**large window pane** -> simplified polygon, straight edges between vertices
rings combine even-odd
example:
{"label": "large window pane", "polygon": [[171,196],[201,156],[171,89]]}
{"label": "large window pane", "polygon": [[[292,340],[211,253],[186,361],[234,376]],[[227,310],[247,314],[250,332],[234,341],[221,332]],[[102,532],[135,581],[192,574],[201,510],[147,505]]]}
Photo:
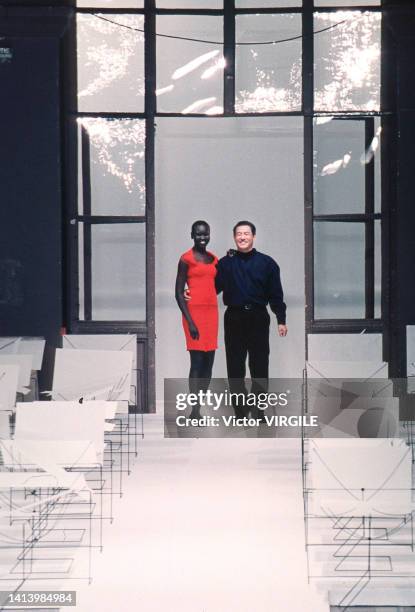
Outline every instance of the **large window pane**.
{"label": "large window pane", "polygon": [[91,231],[92,239],[92,320],[145,320],[145,268],[146,264],[145,249],[145,224],[116,224],[106,225],[92,225]]}
{"label": "large window pane", "polygon": [[315,97],[314,104],[316,110],[336,111],[353,110],[378,110],[380,103],[380,50],[381,18],[380,13],[349,11],[337,11],[330,13],[316,13],[314,18],[315,70]]}
{"label": "large window pane", "polygon": [[[219,114],[223,112],[223,21],[221,17],[207,16],[165,16],[157,16],[157,33],[164,36],[157,36],[157,107],[159,112],[169,112]],[[212,41],[207,43],[164,37],[173,36]]]}
{"label": "large window pane", "polygon": [[314,227],[314,306],[316,319],[335,319],[365,318],[365,227],[364,223],[315,222]]}
{"label": "large window pane", "polygon": [[365,174],[366,170],[365,155],[365,120],[334,120],[330,118],[316,118],[314,127],[314,214],[349,213],[365,213]]}
{"label": "large window pane", "polygon": [[[141,120],[119,120],[99,118],[84,118],[79,120],[79,130],[85,130],[89,140],[91,193],[91,215],[140,215],[145,213],[145,162],[144,158],[145,140],[145,122]],[[82,203],[82,189],[80,195],[80,204]],[[84,211],[80,205],[80,213]]]}
{"label": "large window pane", "polygon": [[[236,29],[236,40],[238,44],[236,48],[236,111],[240,113],[247,112],[288,111],[301,109],[301,54],[302,50],[301,35],[301,15],[274,14],[272,15],[243,15],[237,16]],[[273,41],[280,41],[297,37],[297,39],[272,45]],[[253,44],[266,42],[270,44]]]}
{"label": "large window pane", "polygon": [[101,14],[78,14],[77,19],[78,45],[78,107],[80,111],[111,112],[141,112],[144,108],[144,35],[141,31],[144,27],[144,17],[140,15]]}

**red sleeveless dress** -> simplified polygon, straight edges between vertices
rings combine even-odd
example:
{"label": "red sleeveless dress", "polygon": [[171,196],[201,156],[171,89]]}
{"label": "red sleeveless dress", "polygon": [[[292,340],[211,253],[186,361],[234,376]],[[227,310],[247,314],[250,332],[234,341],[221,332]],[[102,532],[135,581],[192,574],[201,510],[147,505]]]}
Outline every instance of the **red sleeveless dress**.
{"label": "red sleeveless dress", "polygon": [[218,261],[217,257],[213,254],[209,252],[207,253],[213,257],[212,263],[205,263],[197,261],[192,248],[181,256],[181,260],[188,265],[187,284],[190,291],[191,299],[187,303],[188,310],[193,320],[199,331],[199,339],[195,340],[191,337],[186,319],[182,316],[183,329],[185,333],[187,350],[192,350],[209,351],[217,349],[218,326],[218,307],[217,296],[215,287],[216,265]]}

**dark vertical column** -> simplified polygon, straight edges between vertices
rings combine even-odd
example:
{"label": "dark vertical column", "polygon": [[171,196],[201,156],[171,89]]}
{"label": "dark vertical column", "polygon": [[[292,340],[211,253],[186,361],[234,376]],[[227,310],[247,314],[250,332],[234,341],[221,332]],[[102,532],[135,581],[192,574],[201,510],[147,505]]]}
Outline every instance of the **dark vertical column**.
{"label": "dark vertical column", "polygon": [[[0,177],[1,191],[0,224],[2,235],[0,243],[0,335],[44,335],[49,346],[56,346],[62,321],[62,248],[61,235],[62,179],[60,91],[60,58],[61,38],[70,16],[69,9],[19,9],[11,7],[0,13],[0,35],[5,36],[13,52],[9,62],[0,64],[0,78],[3,93],[0,99],[0,129],[2,145],[0,149]],[[50,382],[43,378],[44,385]]]}
{"label": "dark vertical column", "polygon": [[62,42],[61,61],[62,65],[61,76],[61,117],[63,149],[63,216],[62,223],[63,281],[63,326],[68,333],[72,331],[71,326],[73,321],[79,319],[79,284],[78,261],[78,224],[75,218],[78,211],[78,126],[76,114],[77,110],[77,43],[76,39],[77,31],[75,14],[65,32]]}
{"label": "dark vertical column", "polygon": [[156,29],[155,0],[145,0],[145,102],[146,124],[146,145],[145,167],[146,189],[146,309],[147,335],[147,363],[143,366],[147,374],[147,403],[149,412],[155,412],[155,170],[154,166],[155,152],[155,125],[156,103]]}
{"label": "dark vertical column", "polygon": [[[375,250],[374,246],[375,240],[375,232],[374,219],[365,222],[365,315],[366,319],[373,319],[375,308],[374,299],[375,277]],[[375,158],[365,165],[365,213],[372,216],[375,212]],[[367,118],[365,121],[365,150],[367,151],[370,147],[374,137],[374,118]]]}
{"label": "dark vertical column", "polygon": [[314,319],[314,300],[313,287],[314,265],[313,222],[313,135],[314,79],[314,51],[313,28],[313,0],[304,0],[302,19],[302,63],[303,67],[302,88],[302,104],[304,116],[304,183],[305,223],[304,229],[305,233],[305,260],[306,330],[305,334],[306,358],[308,360],[308,334],[311,323]]}
{"label": "dark vertical column", "polygon": [[235,13],[235,0],[226,0],[224,3],[224,55],[225,62],[224,73],[224,114],[233,114],[235,107],[235,22],[236,18]]}
{"label": "dark vertical column", "polygon": [[390,375],[394,377],[406,376],[406,325],[415,323],[415,238],[414,234],[415,222],[415,158],[413,153],[415,137],[415,83],[413,77],[413,59],[415,55],[415,6],[411,0],[402,0],[398,3],[391,0],[383,0],[385,39],[388,43],[384,50],[383,60],[384,64],[382,89],[384,110],[391,110],[393,114],[384,121],[384,146],[389,147],[385,154],[390,157],[389,166],[383,166],[384,184],[384,199],[388,196],[389,209],[387,219],[390,231],[389,250],[389,284],[386,288],[389,292],[389,314],[388,355],[390,366]]}
{"label": "dark vertical column", "polygon": [[[84,287],[84,317],[86,321],[92,321],[92,230],[90,222],[83,222],[83,249]],[[89,135],[85,127],[82,127],[81,137],[82,147],[82,176],[83,206],[83,215],[90,217],[92,213],[91,196],[91,174],[90,151],[90,142]]]}

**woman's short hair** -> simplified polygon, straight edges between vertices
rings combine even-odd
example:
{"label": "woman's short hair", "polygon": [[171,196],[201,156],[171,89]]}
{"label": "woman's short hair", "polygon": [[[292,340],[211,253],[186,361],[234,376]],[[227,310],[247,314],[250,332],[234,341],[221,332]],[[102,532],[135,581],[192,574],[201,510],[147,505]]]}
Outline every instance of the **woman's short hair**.
{"label": "woman's short hair", "polygon": [[193,235],[195,230],[197,226],[202,225],[206,226],[210,231],[210,227],[209,225],[206,221],[202,220],[198,220],[194,222],[191,227],[191,235]]}

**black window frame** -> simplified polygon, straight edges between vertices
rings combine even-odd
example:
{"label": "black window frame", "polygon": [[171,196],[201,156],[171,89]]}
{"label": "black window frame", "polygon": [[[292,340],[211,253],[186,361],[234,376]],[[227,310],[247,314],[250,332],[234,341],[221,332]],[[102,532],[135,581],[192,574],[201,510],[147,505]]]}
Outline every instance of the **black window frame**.
{"label": "black window frame", "polygon": [[[155,161],[155,131],[157,117],[203,118],[207,120],[232,117],[303,116],[304,162],[305,275],[306,325],[306,348],[308,333],[384,332],[389,313],[389,294],[384,292],[388,279],[388,240],[385,230],[387,226],[387,202],[383,195],[385,184],[384,173],[382,169],[382,213],[375,213],[366,209],[361,221],[365,223],[369,247],[373,242],[373,223],[380,218],[382,226],[382,315],[377,320],[373,316],[373,300],[369,297],[373,292],[373,266],[369,259],[366,265],[367,291],[366,315],[364,319],[314,319],[313,225],[316,220],[313,211],[313,122],[316,117],[325,115],[343,119],[360,118],[370,121],[377,116],[382,119],[389,113],[383,112],[382,98],[379,112],[315,112],[314,105],[314,17],[317,12],[325,13],[346,10],[382,13],[382,6],[349,6],[346,0],[343,6],[314,7],[314,0],[303,0],[302,7],[235,8],[235,0],[226,0],[222,9],[174,9],[158,8],[155,0],[144,0],[144,8],[76,7],[75,14],[101,13],[109,17],[113,14],[144,15],[145,112],[134,113],[112,112],[78,113],[76,99],[76,19],[67,37],[66,62],[71,84],[63,101],[66,112],[66,182],[67,190],[64,233],[66,237],[66,326],[73,333],[136,333],[145,346],[145,360],[146,380],[143,404],[145,410],[155,411]],[[146,215],[128,217],[110,216],[100,217],[92,216],[87,204],[83,215],[79,215],[75,181],[77,170],[76,125],[79,117],[92,117],[122,119],[143,119],[146,127],[145,149]],[[210,15],[223,17],[223,48],[225,62],[223,96],[223,114],[211,116],[200,113],[187,114],[158,112],[156,94],[156,21],[158,15]],[[302,109],[297,111],[235,113],[235,42],[236,19],[237,15],[278,14],[300,14],[302,21]],[[90,305],[91,288],[90,261],[83,263],[87,285],[85,291],[88,319],[79,321],[78,226],[81,221],[84,225],[85,253],[90,259],[90,244],[91,226],[95,223],[120,223],[146,223],[146,321],[92,321]],[[382,167],[387,147],[382,141]],[[83,189],[88,203],[88,184]],[[85,152],[87,156],[88,147],[85,141]],[[88,181],[87,169],[84,180]]]}

